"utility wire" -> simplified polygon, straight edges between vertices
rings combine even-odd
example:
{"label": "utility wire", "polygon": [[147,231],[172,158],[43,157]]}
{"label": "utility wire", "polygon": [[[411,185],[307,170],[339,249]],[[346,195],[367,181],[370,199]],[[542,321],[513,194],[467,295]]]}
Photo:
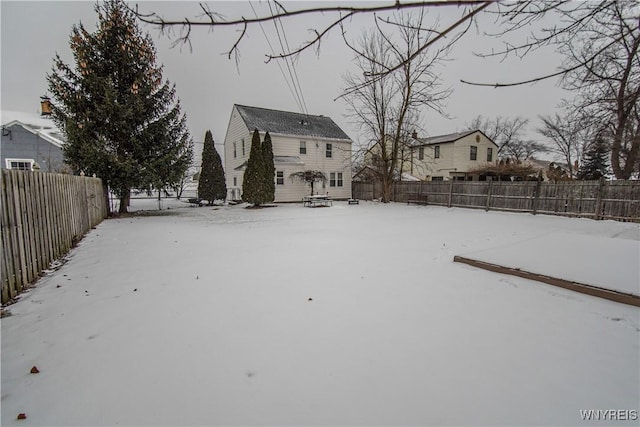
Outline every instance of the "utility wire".
{"label": "utility wire", "polygon": [[[279,61],[276,62],[292,96],[298,105],[302,111],[302,106],[297,97],[287,78],[283,69]],[[271,43],[261,22],[259,22],[260,27],[265,38],[273,54],[275,55],[275,51]],[[249,5],[250,5],[253,11],[256,18],[259,17],[251,1],[249,1]]]}
{"label": "utility wire", "polygon": [[[302,91],[295,65],[292,58],[286,56],[285,63],[297,96],[299,105],[301,106],[301,111],[308,116],[308,112]],[[281,49],[284,52],[290,51],[289,46],[284,27],[280,18],[274,19],[274,25]],[[270,2],[268,3],[271,14],[275,15]],[[288,45],[286,50],[284,44]],[[279,33],[281,28],[282,35]],[[280,29],[278,27],[278,22],[280,25]],[[285,42],[283,44],[283,37]]]}

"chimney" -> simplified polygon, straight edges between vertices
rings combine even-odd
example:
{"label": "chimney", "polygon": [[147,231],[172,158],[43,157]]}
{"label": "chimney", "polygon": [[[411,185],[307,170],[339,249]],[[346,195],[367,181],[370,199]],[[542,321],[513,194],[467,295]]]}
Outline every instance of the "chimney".
{"label": "chimney", "polygon": [[413,129],[412,136],[413,139],[417,139],[418,135],[417,137],[417,132],[414,130]]}
{"label": "chimney", "polygon": [[45,95],[41,97],[41,116],[50,116],[52,113],[52,109],[51,105],[50,98]]}

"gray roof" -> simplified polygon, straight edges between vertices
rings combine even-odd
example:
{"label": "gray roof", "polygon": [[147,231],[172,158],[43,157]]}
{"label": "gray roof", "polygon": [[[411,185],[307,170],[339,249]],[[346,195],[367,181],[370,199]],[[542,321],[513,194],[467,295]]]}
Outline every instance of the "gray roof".
{"label": "gray roof", "polygon": [[235,106],[250,131],[257,129],[262,132],[267,132],[275,134],[296,135],[294,136],[351,140],[346,134],[330,117],[319,115],[309,115],[300,113],[290,112],[247,106],[236,105]]}
{"label": "gray roof", "polygon": [[478,130],[469,130],[467,131],[454,133],[423,138],[418,138],[414,140],[414,145],[429,145],[453,142],[459,139],[476,132]]}

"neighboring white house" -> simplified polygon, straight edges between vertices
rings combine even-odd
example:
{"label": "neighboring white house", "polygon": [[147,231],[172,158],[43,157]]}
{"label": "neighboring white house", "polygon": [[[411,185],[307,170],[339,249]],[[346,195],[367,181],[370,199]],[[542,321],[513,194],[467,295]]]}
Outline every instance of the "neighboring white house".
{"label": "neighboring white house", "polygon": [[[402,179],[411,181],[418,180],[477,180],[482,178],[479,174],[474,173],[474,169],[489,164],[498,164],[498,146],[480,130],[470,130],[463,132],[420,138],[415,133],[400,146],[398,152],[398,174]],[[380,163],[380,145],[376,144],[368,150],[365,156],[365,167],[356,174],[357,179],[369,180],[375,176],[376,165]]]}
{"label": "neighboring white house", "polygon": [[352,141],[340,127],[329,117],[320,115],[310,115],[234,104],[224,142],[225,175],[228,191],[228,200],[241,200],[243,178],[250,152],[253,132],[257,128],[262,142],[267,131],[271,135],[276,173],[274,177],[276,185],[275,202],[299,201],[306,195],[312,193],[310,185],[292,178],[292,174],[311,170],[323,172],[328,180],[324,183],[320,182],[314,184],[314,194],[327,194],[334,199],[347,199],[351,197],[351,157]]}
{"label": "neighboring white house", "polygon": [[498,160],[498,146],[480,130],[470,130],[468,131],[423,138],[412,138],[411,145],[411,160],[403,167],[404,171],[423,180],[447,180],[452,179],[467,180],[478,179],[477,174],[472,173],[474,169],[489,163],[496,164]]}

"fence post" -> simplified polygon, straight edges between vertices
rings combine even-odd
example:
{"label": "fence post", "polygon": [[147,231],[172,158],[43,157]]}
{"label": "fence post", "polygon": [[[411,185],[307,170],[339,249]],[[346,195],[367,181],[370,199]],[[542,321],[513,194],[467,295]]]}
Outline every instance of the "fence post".
{"label": "fence post", "polygon": [[598,220],[603,219],[602,211],[603,209],[604,188],[605,186],[605,178],[601,177],[599,181],[598,189],[597,193],[596,204],[595,219]]}
{"label": "fence post", "polygon": [[452,179],[450,179],[450,184],[448,198],[448,202],[447,207],[451,208],[452,204],[453,184],[454,180]]}
{"label": "fence post", "polygon": [[542,180],[539,178],[536,182],[536,187],[535,185],[534,192],[532,202],[532,214],[535,215],[537,214],[538,200],[540,195],[540,191],[541,185]]}
{"label": "fence post", "polygon": [[486,202],[485,211],[489,211],[490,207],[490,203],[492,194],[492,180],[490,180],[489,182],[488,180],[488,185],[487,198]]}

